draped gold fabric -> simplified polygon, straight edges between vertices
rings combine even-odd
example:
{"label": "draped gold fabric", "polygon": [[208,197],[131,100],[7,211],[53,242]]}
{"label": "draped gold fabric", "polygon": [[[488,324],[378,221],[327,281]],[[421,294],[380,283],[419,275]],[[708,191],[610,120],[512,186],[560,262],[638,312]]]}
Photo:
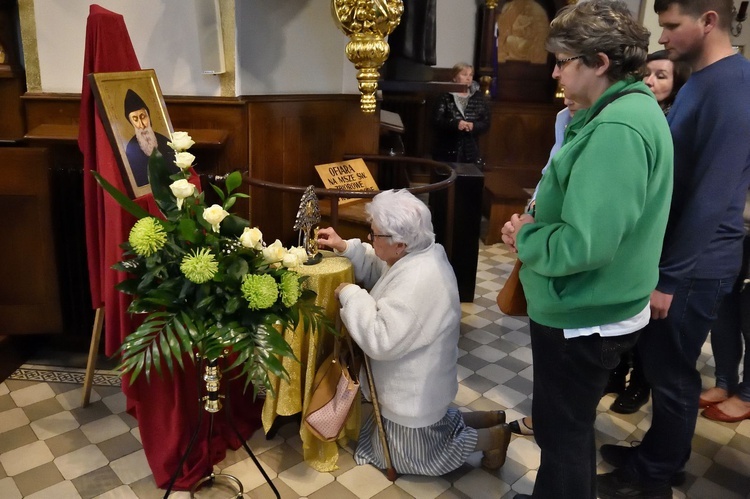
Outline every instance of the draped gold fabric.
{"label": "draped gold fabric", "polygon": [[[290,379],[288,383],[272,376],[271,380],[276,396],[268,394],[263,408],[262,419],[264,430],[268,433],[277,415],[290,416],[304,411],[308,405],[316,369],[331,351],[333,341],[331,335],[323,332],[316,334],[308,333],[301,323],[295,331],[288,331],[285,336],[300,362],[285,358],[282,363],[289,373]],[[338,305],[334,292],[338,285],[344,282],[353,282],[354,278],[352,266],[347,258],[335,256],[330,252],[322,252],[324,257],[320,264],[309,266],[302,266],[295,270],[301,274],[310,276],[305,284],[317,292],[316,304],[324,309],[327,316],[334,320]],[[317,471],[329,472],[337,469],[338,451],[337,442],[323,442],[316,438],[301,425],[300,434],[303,445],[303,455],[306,462]],[[345,445],[348,438],[357,439],[360,423],[360,407],[359,395],[353,406],[346,425],[339,438],[338,443]]]}

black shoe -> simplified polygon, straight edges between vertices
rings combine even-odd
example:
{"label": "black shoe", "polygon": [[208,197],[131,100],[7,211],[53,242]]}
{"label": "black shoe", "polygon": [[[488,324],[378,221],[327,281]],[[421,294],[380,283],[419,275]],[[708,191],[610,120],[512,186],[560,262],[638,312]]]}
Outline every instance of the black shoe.
{"label": "black shoe", "polygon": [[672,489],[669,483],[662,483],[648,484],[640,480],[636,472],[630,468],[619,468],[613,472],[597,476],[597,496],[601,499],[672,499]]}
{"label": "black shoe", "polygon": [[515,420],[509,423],[509,427],[512,433],[519,435],[526,436],[533,436],[534,432],[533,427],[528,426],[525,421],[526,418],[520,418],[522,419]]}
{"label": "black shoe", "polygon": [[603,395],[610,393],[615,393],[619,394],[625,391],[625,376],[628,371],[620,371],[619,367],[611,372],[606,386],[604,390]]}
{"label": "black shoe", "polygon": [[644,405],[648,402],[650,395],[650,388],[643,386],[635,386],[631,383],[616,399],[611,405],[610,410],[617,413],[624,414],[632,414],[636,412]]}
{"label": "black shoe", "polygon": [[[616,468],[625,468],[629,466],[631,460],[637,452],[638,446],[623,446],[611,444],[606,444],[601,446],[600,451],[603,460]],[[686,475],[684,471],[677,471],[671,478],[669,483],[673,486],[678,487],[684,484],[686,480]]]}

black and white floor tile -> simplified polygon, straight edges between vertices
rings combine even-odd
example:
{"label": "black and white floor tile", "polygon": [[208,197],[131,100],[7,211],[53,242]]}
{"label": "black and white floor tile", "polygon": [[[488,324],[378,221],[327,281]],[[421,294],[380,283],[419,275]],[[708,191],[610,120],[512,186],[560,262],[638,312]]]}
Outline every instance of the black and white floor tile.
{"label": "black and white floor tile", "polygon": [[[165,491],[156,488],[141,447],[137,422],[125,412],[125,400],[111,372],[97,373],[91,406],[80,409],[82,370],[26,365],[0,384],[0,499],[161,498]],[[481,454],[476,452],[463,467],[442,477],[401,476],[394,484],[371,466],[356,466],[352,458],[352,447],[341,449],[338,471],[321,474],[303,463],[298,428],[292,423],[282,427],[275,438],[267,441],[261,431],[254,434],[249,443],[284,498],[338,499],[359,498],[395,499],[400,498],[513,498],[516,493],[530,493],[539,463],[539,450],[531,437],[513,437],[506,464],[499,472],[488,472],[479,466]],[[530,413],[533,378],[528,323],[499,313],[494,300],[515,259],[500,245],[480,247],[475,302],[463,304],[459,367],[460,388],[454,404],[467,410],[505,409],[510,420]],[[674,498],[719,499],[750,499],[750,420],[732,424],[723,424],[699,418],[686,485],[674,490]],[[620,415],[607,411],[613,399],[611,395],[602,398],[596,423],[598,443],[614,443],[640,439],[649,426],[650,404],[634,415]],[[217,466],[242,480],[247,497],[270,498],[274,495],[242,448],[232,452]],[[709,342],[704,347],[700,365],[706,387],[712,383],[713,361]],[[187,492],[177,492],[172,497],[190,497]],[[600,471],[609,471],[608,465],[600,463]]]}

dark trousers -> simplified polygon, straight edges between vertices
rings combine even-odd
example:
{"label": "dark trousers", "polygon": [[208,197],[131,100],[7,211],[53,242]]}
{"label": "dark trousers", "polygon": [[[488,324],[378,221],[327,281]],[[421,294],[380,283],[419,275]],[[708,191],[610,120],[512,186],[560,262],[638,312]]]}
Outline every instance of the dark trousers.
{"label": "dark trousers", "polygon": [[645,482],[666,483],[674,473],[683,469],[689,457],[699,406],[699,398],[702,388],[700,375],[696,368],[696,363],[723,298],[731,290],[735,278],[723,279],[689,279],[682,282],[676,291],[666,319],[652,320],[642,332],[638,347],[647,380],[652,388],[653,413],[651,426],[642,441],[634,460],[635,469]]}
{"label": "dark trousers", "polygon": [[[746,236],[744,242],[744,251],[742,269],[734,287],[731,292],[724,300],[719,310],[717,319],[711,330],[711,342],[716,366],[715,373],[717,387],[725,389],[731,394],[737,394],[743,401],[750,402],[750,285],[745,285],[744,280],[749,276],[750,258],[750,236]],[[744,344],[744,370],[743,379],[740,383],[738,371],[743,357],[743,342]]]}
{"label": "dark trousers", "polygon": [[532,413],[536,443],[541,447],[541,459],[533,494],[534,499],[594,499],[596,495],[596,454],[594,426],[597,405],[600,400],[611,370],[619,363],[622,352],[632,348],[638,337],[638,332],[622,336],[601,338],[598,334],[565,340],[562,329],[551,328],[530,321],[533,361],[534,379]]}
{"label": "dark trousers", "polygon": [[[735,288],[725,299],[720,308],[717,319],[711,331],[711,342],[716,366],[715,373],[717,387],[725,389],[731,394],[737,394],[743,401],[750,402],[750,287],[740,292],[741,282]],[[738,371],[743,357],[744,350],[744,371],[742,383],[740,381]]]}

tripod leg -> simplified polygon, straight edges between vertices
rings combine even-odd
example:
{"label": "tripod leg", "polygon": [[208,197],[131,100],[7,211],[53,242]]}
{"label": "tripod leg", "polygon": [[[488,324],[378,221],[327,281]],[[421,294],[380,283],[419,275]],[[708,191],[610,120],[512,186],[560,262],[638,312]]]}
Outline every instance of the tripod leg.
{"label": "tripod leg", "polygon": [[236,428],[232,414],[230,392],[227,388],[225,398],[226,405],[225,412],[227,420],[230,427],[242,444],[243,447],[249,455],[267,483],[268,483],[277,499],[281,497],[279,492],[248,445],[245,439]]}
{"label": "tripod leg", "polygon": [[[163,498],[166,499],[168,498],[174,484],[182,469],[183,465],[191,451],[196,441],[201,429],[203,416],[204,412],[201,407],[196,429],[192,436],[188,446],[186,450],[183,454],[177,467],[171,478]],[[211,414],[211,418],[213,418],[213,414]]]}
{"label": "tripod leg", "polygon": [[92,330],[92,335],[83,386],[83,394],[81,407],[87,407],[89,403],[93,381],[100,342],[105,310],[103,306],[96,309],[94,323]]}

